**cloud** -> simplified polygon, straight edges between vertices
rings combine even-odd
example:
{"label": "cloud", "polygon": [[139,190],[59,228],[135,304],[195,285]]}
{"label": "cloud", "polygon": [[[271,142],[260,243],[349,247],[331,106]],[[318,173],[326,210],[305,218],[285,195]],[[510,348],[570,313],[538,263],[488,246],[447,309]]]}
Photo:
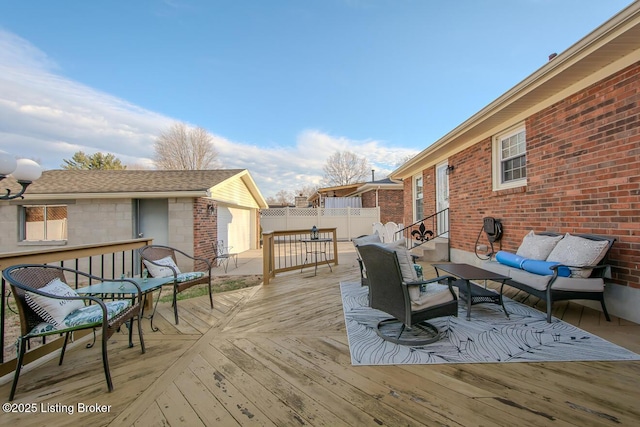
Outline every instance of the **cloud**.
{"label": "cloud", "polygon": [[[98,151],[112,153],[125,164],[152,167],[153,147],[156,137],[177,120],[142,108],[126,101],[61,76],[58,65],[26,40],[0,28],[0,148],[15,155],[34,159],[42,164],[45,169],[59,169],[64,159],[70,159],[79,149],[90,155]],[[292,191],[310,185],[318,185],[323,177],[322,168],[328,157],[336,151],[351,151],[366,157],[376,171],[376,177],[380,177],[395,169],[399,161],[416,150],[386,148],[381,140],[355,140],[340,136],[334,136],[318,130],[304,130],[291,136],[295,143],[290,146],[261,147],[251,144],[231,141],[208,130],[214,137],[214,144],[219,153],[219,160],[224,168],[247,168],[265,197],[273,195],[280,190]]]}

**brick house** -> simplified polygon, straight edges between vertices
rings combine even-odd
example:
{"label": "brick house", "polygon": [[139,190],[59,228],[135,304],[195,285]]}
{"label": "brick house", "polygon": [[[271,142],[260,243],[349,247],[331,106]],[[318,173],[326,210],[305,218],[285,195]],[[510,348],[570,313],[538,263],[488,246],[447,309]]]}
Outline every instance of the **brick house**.
{"label": "brick house", "polygon": [[54,248],[64,245],[83,245],[143,237],[153,237],[155,243],[168,245],[199,256],[213,258],[213,241],[222,240],[236,252],[259,248],[259,209],[267,208],[267,204],[247,170],[241,169],[223,170],[179,171],[135,170],[48,170],[29,187],[22,200],[0,201],[0,252],[14,252],[26,250]]}
{"label": "brick house", "polygon": [[451,260],[479,265],[480,261],[475,255],[476,241],[484,216],[500,218],[504,226],[504,236],[500,243],[502,250],[516,251],[525,233],[531,230],[601,234],[614,236],[618,239],[609,255],[613,277],[608,283],[604,298],[613,314],[640,323],[640,236],[640,2],[635,2],[561,54],[552,58],[542,67],[393,172],[391,178],[404,180],[404,223],[408,224],[444,208],[449,208]]}
{"label": "brick house", "polygon": [[384,179],[333,187],[327,187],[318,189],[316,194],[312,195],[309,199],[311,206],[316,207],[320,204],[323,204],[323,199],[330,197],[361,197],[361,207],[366,208],[380,207],[380,217],[379,221],[383,223],[394,222],[399,224],[403,223],[403,195],[404,187],[402,181],[395,181],[389,178]]}

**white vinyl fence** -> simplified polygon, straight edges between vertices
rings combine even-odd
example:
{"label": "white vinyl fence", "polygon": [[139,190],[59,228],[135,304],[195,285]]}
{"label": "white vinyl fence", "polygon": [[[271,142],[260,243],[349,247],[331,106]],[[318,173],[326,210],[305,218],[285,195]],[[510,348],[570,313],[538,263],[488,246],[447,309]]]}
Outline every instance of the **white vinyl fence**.
{"label": "white vinyl fence", "polygon": [[319,228],[337,228],[337,240],[348,240],[366,234],[371,234],[373,223],[381,221],[379,208],[292,208],[273,208],[260,211],[262,232],[311,229],[314,225]]}

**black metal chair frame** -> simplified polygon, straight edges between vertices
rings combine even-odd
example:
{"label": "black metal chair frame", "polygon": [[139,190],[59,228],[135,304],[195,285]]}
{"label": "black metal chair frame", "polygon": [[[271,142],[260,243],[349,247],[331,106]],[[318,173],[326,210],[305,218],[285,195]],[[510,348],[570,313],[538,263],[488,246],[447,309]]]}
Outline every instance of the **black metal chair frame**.
{"label": "black metal chair frame", "polygon": [[[146,245],[138,250],[141,260],[142,268],[145,268],[143,261],[147,261],[152,264],[172,269],[173,275],[173,292],[172,303],[174,311],[175,324],[178,325],[179,321],[177,299],[177,295],[181,292],[196,285],[203,284],[208,284],[209,297],[210,301],[210,305],[212,309],[214,308],[212,292],[211,276],[212,266],[212,262],[215,261],[216,257],[211,261],[204,258],[192,256],[178,249],[169,246],[159,245]],[[173,267],[161,265],[155,262],[167,256],[171,256],[175,264],[177,264],[176,252],[196,263],[201,262],[206,265],[207,272],[203,277],[183,282],[178,282],[178,273]]]}
{"label": "black metal chair frame", "polygon": [[[58,365],[62,364],[70,333],[80,330],[93,329],[94,335],[94,342],[87,344],[88,348],[92,347],[95,341],[95,332],[99,327],[102,331],[102,358],[105,376],[109,392],[113,391],[113,385],[110,373],[107,349],[108,339],[124,324],[129,322],[129,348],[133,347],[133,320],[137,320],[139,337],[142,354],[146,352],[140,321],[142,302],[142,293],[138,285],[133,281],[125,279],[107,279],[77,270],[52,265],[34,264],[22,264],[5,268],[2,274],[4,278],[10,285],[17,306],[21,324],[21,334],[18,340],[18,354],[12,387],[9,400],[13,400],[27,347],[30,339],[61,334],[65,334]],[[25,299],[25,291],[51,298],[63,300],[81,300],[97,304],[102,308],[102,321],[100,325],[85,325],[33,334],[31,332],[33,328],[44,321],[30,308]],[[90,281],[111,282],[129,281],[137,288],[137,294],[132,300],[132,305],[112,319],[108,319],[107,309],[103,300],[93,296],[81,296],[73,297],[52,295],[39,290],[56,278],[67,284],[65,273],[72,275],[78,280],[79,275]]]}
{"label": "black metal chair frame", "polygon": [[[390,314],[393,318],[380,321],[376,330],[379,336],[385,340],[403,345],[424,345],[440,340],[440,334],[437,328],[425,320],[447,316],[458,316],[458,301],[452,285],[456,279],[451,276],[443,276],[415,282],[404,282],[398,258],[395,252],[375,243],[357,246],[363,262],[366,268],[369,285],[369,299],[371,308],[377,309]],[[453,300],[416,310],[412,310],[411,301],[408,286],[417,286],[436,282],[447,284]],[[405,331],[409,337],[404,338]]]}

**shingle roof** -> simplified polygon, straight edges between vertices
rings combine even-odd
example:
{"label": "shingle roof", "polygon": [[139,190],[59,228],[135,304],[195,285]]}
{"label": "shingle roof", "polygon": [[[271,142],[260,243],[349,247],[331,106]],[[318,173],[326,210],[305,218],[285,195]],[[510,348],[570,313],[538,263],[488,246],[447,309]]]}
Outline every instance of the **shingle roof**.
{"label": "shingle roof", "polygon": [[[222,170],[52,170],[44,171],[41,178],[31,184],[27,190],[28,194],[48,194],[101,193],[161,192],[182,191],[205,191],[235,175],[245,170],[243,169],[224,169]],[[2,183],[6,187],[14,189],[20,188],[10,177]]]}

